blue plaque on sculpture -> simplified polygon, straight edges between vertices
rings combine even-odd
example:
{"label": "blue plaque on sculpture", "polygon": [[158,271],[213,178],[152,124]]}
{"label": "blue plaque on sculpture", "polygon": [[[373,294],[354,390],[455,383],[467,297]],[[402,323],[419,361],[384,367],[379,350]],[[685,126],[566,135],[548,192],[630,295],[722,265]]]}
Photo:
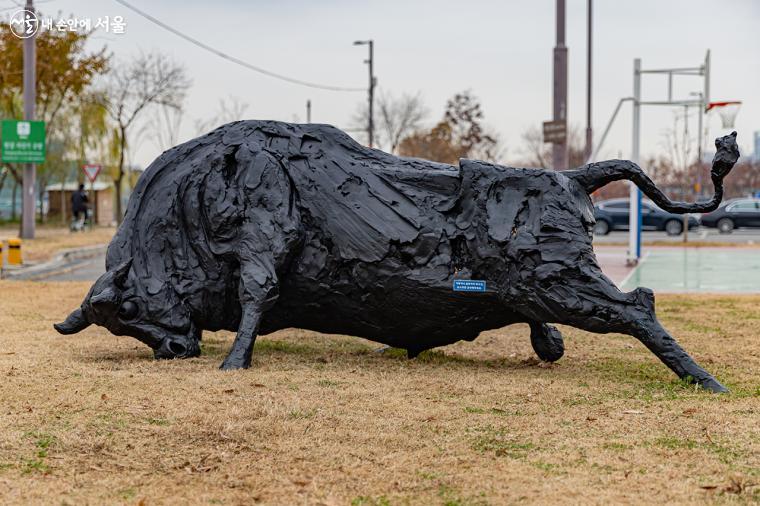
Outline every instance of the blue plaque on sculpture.
{"label": "blue plaque on sculpture", "polygon": [[464,280],[461,279],[453,281],[453,291],[470,292],[486,292],[486,282],[483,280]]}

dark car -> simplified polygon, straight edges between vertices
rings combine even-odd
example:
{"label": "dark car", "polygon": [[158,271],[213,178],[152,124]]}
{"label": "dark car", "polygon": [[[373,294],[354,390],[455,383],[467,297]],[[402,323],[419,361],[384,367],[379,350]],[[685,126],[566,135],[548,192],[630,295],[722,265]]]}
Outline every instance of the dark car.
{"label": "dark car", "polygon": [[[605,235],[614,230],[629,230],[629,200],[624,198],[601,201],[595,204],[595,213],[596,224],[593,232],[598,235]],[[642,222],[642,229],[664,231],[669,235],[674,236],[680,235],[683,231],[683,216],[664,211],[649,200],[642,200],[641,206]],[[694,216],[688,216],[688,223],[689,229],[699,227],[699,222]]]}
{"label": "dark car", "polygon": [[700,221],[703,226],[713,228],[717,228],[722,233],[730,233],[734,228],[754,227],[760,228],[760,199],[745,198],[741,199],[734,199],[727,201],[716,210],[710,213],[702,214]]}

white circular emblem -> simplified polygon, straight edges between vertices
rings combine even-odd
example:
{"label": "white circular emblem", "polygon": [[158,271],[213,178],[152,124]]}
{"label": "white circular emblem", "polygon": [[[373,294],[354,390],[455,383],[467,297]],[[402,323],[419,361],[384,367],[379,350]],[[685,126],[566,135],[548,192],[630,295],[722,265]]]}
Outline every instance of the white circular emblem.
{"label": "white circular emblem", "polygon": [[11,16],[9,24],[12,33],[17,37],[23,39],[33,37],[39,29],[40,23],[35,12],[29,10],[23,9],[17,11]]}

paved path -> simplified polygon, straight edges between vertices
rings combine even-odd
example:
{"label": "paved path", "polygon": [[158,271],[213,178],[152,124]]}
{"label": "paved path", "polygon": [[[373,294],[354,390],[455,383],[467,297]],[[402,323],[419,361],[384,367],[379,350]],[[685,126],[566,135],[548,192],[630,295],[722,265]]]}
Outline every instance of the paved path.
{"label": "paved path", "polygon": [[599,264],[606,276],[612,280],[620,287],[625,282],[632,272],[633,268],[626,265],[627,248],[620,246],[598,246],[594,249]]}
{"label": "paved path", "polygon": [[67,268],[66,271],[47,276],[42,280],[49,281],[94,281],[105,272],[105,255],[100,255],[95,257],[89,258],[76,263]]}

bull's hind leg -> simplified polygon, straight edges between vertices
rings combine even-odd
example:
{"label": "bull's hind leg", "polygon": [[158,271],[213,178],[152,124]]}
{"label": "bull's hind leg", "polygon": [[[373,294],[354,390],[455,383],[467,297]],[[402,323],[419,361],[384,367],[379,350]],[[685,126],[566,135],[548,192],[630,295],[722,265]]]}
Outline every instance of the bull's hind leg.
{"label": "bull's hind leg", "polygon": [[549,283],[541,283],[537,290],[538,296],[537,305],[528,308],[526,312],[539,321],[548,321],[570,325],[588,331],[600,333],[618,332],[634,336],[682,379],[699,384],[703,388],[716,392],[727,392],[726,388],[691,358],[657,320],[654,309],[654,295],[650,289],[639,288],[629,293],[622,292],[595,266],[581,271],[563,272],[562,279],[556,279]]}
{"label": "bull's hind leg", "polygon": [[562,335],[556,327],[543,323],[533,321],[529,322],[531,332],[530,338],[532,346],[537,356],[542,360],[548,362],[554,362],[560,359],[564,353],[564,345]]}

